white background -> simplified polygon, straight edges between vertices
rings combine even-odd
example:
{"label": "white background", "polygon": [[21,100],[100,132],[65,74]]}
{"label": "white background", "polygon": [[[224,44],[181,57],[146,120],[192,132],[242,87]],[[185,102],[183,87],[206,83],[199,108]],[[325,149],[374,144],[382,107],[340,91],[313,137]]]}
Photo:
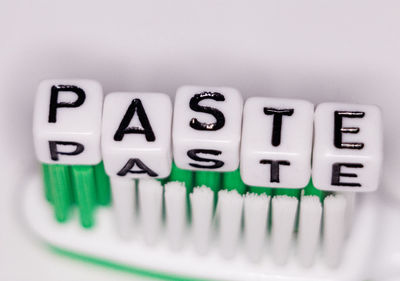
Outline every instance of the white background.
{"label": "white background", "polygon": [[400,109],[400,2],[379,0],[350,0],[209,1],[132,1],[84,1],[80,0],[58,1],[53,0],[25,1],[1,0],[0,5],[0,141],[0,275],[0,280],[133,280],[130,275],[82,263],[52,254],[35,242],[21,225],[15,210],[18,194],[13,194],[15,187],[35,165],[31,132],[32,101],[39,81],[46,78],[90,78],[98,80],[106,91],[159,91],[174,95],[176,88],[184,84],[196,84],[210,86],[230,86],[238,88],[244,96],[293,97],[307,99],[315,103],[330,101],[368,103],[377,104],[384,110],[385,130],[385,158],[383,183],[382,187],[400,195],[398,184],[400,180]]}

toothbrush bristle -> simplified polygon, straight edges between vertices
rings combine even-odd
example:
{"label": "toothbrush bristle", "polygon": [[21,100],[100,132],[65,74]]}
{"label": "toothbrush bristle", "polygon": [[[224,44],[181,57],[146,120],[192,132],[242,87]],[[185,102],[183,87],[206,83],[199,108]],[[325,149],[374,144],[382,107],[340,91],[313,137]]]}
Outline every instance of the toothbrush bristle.
{"label": "toothbrush bristle", "polygon": [[219,241],[219,246],[221,254],[223,257],[228,259],[233,257],[236,251],[237,246],[240,234],[242,218],[242,214],[243,198],[236,190],[229,191],[225,190],[218,191],[218,211],[219,229],[218,233]]}
{"label": "toothbrush bristle", "polygon": [[211,230],[213,215],[214,194],[212,190],[205,186],[200,187],[193,188],[193,193],[190,194],[190,200],[192,212],[192,231],[195,249],[201,255],[206,254],[208,250],[211,236]]}
{"label": "toothbrush bristle", "polygon": [[325,261],[329,266],[334,267],[338,266],[340,259],[342,251],[341,250],[343,247],[348,224],[346,216],[346,209],[347,201],[344,195],[339,194],[337,195],[330,195],[325,198],[324,203],[324,213],[323,220],[324,218],[323,237],[323,252]]}
{"label": "toothbrush bristle", "polygon": [[113,187],[111,190],[112,194],[113,207],[115,222],[115,226],[121,238],[126,240],[130,238],[132,234],[135,220],[136,206],[136,200],[135,183],[134,181],[111,177],[110,181]]}
{"label": "toothbrush bristle", "polygon": [[186,208],[186,188],[184,183],[178,182],[170,182],[165,185],[165,195],[164,193],[166,215],[166,219],[168,223],[166,225],[166,233],[169,243],[171,249],[176,250],[182,248],[184,240],[187,219],[186,216],[187,213]]}
{"label": "toothbrush bristle", "polygon": [[351,228],[352,224],[354,223],[353,220],[355,211],[356,197],[355,193],[348,192],[344,193],[338,193],[341,194],[346,197],[346,219],[347,223],[346,230],[346,236],[349,235]]}
{"label": "toothbrush bristle", "polygon": [[144,238],[145,242],[149,245],[154,245],[159,237],[159,233],[161,229],[162,215],[163,188],[163,186],[159,181],[150,179],[149,180],[145,180],[140,180],[138,185],[139,195],[140,220],[143,231]]}
{"label": "toothbrush bristle", "polygon": [[253,193],[247,193],[244,198],[244,237],[245,249],[247,257],[253,262],[258,262],[262,257],[264,249],[269,211],[270,201],[270,196],[263,194],[258,195]]}
{"label": "toothbrush bristle", "polygon": [[282,265],[286,263],[288,258],[291,244],[293,236],[296,219],[298,204],[298,199],[295,197],[287,196],[277,196],[272,198],[272,210],[271,233],[271,245],[272,255],[274,259],[277,264]]}
{"label": "toothbrush bristle", "polygon": [[322,205],[318,196],[302,196],[301,198],[299,212],[299,225],[297,237],[297,254],[299,261],[303,266],[308,267],[312,265],[315,259],[320,239],[321,231]]}

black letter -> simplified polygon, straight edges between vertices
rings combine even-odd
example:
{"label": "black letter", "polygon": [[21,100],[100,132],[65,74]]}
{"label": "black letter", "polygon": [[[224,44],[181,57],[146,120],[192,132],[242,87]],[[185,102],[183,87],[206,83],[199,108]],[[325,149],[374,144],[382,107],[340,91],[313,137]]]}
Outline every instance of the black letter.
{"label": "black letter", "polygon": [[197,154],[203,154],[220,155],[222,152],[218,150],[200,149],[192,149],[187,152],[187,155],[192,159],[196,161],[203,162],[213,162],[214,164],[209,166],[197,164],[195,163],[189,163],[189,165],[193,167],[198,168],[216,169],[222,167],[224,164],[224,162],[219,160],[199,157]]}
{"label": "black letter", "polygon": [[346,183],[340,182],[340,177],[348,177],[357,178],[357,174],[351,173],[341,173],[341,167],[354,168],[363,168],[363,165],[359,163],[334,163],[332,167],[332,175],[331,184],[335,186],[344,186],[357,187],[361,187],[361,183]]}
{"label": "black letter", "polygon": [[282,120],[283,115],[288,116],[292,116],[293,112],[294,114],[294,109],[278,109],[274,108],[264,107],[264,113],[267,115],[273,115],[273,120],[272,137],[271,142],[273,146],[279,146],[281,142],[281,138]]}
{"label": "black letter", "polygon": [[[132,158],[128,160],[128,161],[125,165],[117,174],[119,176],[124,176],[128,173],[137,174],[141,174],[146,173],[150,176],[152,177],[156,177],[159,175],[156,173],[143,163],[140,159],[136,158]],[[131,170],[135,165],[136,163],[137,167],[141,169],[142,170]]]}
{"label": "black letter", "polygon": [[[148,142],[152,142],[155,141],[155,136],[147,116],[140,99],[133,99],[124,116],[119,126],[119,127],[114,136],[114,141],[122,141],[124,134],[128,134],[132,133],[139,134],[144,134]],[[139,120],[143,128],[135,127],[128,127],[133,117],[136,112],[137,112]]]}
{"label": "black letter", "polygon": [[[51,123],[56,123],[57,117],[57,108],[67,107],[74,108],[81,106],[84,102],[86,97],[85,92],[80,88],[76,86],[70,85],[57,85],[51,87],[50,105],[49,112],[48,122]],[[76,93],[77,97],[76,101],[71,103],[67,102],[58,102],[58,96],[61,91],[67,92],[71,92]]]}
{"label": "black letter", "polygon": [[222,128],[225,123],[225,118],[222,112],[215,108],[204,106],[199,105],[199,102],[205,99],[212,99],[216,101],[225,101],[225,97],[221,94],[217,92],[203,92],[193,96],[190,101],[190,108],[194,111],[207,113],[213,115],[216,120],[216,123],[205,123],[199,122],[196,118],[192,118],[189,124],[193,129],[200,130],[215,131]]}
{"label": "black letter", "polygon": [[[56,141],[49,141],[49,146],[51,158],[54,161],[58,161],[59,159],[58,155],[77,155],[83,152],[84,150],[84,146],[81,144],[76,142]],[[71,152],[65,152],[59,151],[57,147],[58,145],[71,146],[75,146],[75,150]]]}
{"label": "black letter", "polygon": [[270,160],[262,159],[261,161],[260,159],[260,164],[270,164],[270,180],[271,184],[273,182],[279,183],[280,182],[279,171],[279,167],[280,165],[284,165],[289,166],[290,164],[290,162],[285,160]]}
{"label": "black letter", "polygon": [[342,134],[344,133],[348,133],[357,134],[360,130],[359,128],[355,127],[342,127],[343,123],[343,118],[362,118],[365,116],[365,112],[351,111],[335,111],[334,114],[334,146],[340,149],[346,148],[349,149],[361,149],[365,146],[364,145],[363,143],[343,143],[342,140]]}

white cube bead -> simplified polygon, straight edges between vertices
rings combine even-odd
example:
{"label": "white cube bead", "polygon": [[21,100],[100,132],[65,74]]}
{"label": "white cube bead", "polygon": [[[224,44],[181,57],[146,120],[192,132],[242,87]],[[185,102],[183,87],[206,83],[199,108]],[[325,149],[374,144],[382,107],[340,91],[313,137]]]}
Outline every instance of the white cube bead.
{"label": "white cube bead", "polygon": [[315,137],[314,142],[312,175],[314,185],[319,189],[333,191],[349,191],[360,192],[373,191],[378,188],[383,155],[382,148],[383,137],[382,128],[381,112],[378,107],[370,105],[347,104],[337,103],[323,103],[318,105],[315,114]]}
{"label": "white cube bead", "polygon": [[178,89],[175,99],[173,126],[173,146],[174,160],[178,168],[194,170],[232,171],[238,168],[239,162],[239,155],[241,132],[241,126],[243,102],[241,95],[237,90],[231,88],[217,87],[207,87],[185,86]]}
{"label": "white cube bead", "polygon": [[244,107],[242,136],[240,168],[242,179],[247,185],[266,187],[301,188],[307,184],[310,178],[311,170],[311,158],[313,127],[313,117],[314,109],[313,104],[307,101],[291,99],[281,99],[261,97],[254,97],[247,100]]}
{"label": "white cube bead", "polygon": [[103,97],[102,88],[98,82],[90,80],[45,80],[40,83],[37,94],[34,108],[33,127],[34,143],[37,157],[40,162],[51,164],[68,164],[93,165],[101,162],[100,143],[100,135]]}
{"label": "white cube bead", "polygon": [[103,111],[102,138],[102,149],[103,157],[106,173],[110,176],[117,176],[129,178],[163,178],[168,176],[170,172],[172,159],[171,152],[171,133],[172,105],[169,96],[159,93],[129,93],[117,92],[106,95]]}

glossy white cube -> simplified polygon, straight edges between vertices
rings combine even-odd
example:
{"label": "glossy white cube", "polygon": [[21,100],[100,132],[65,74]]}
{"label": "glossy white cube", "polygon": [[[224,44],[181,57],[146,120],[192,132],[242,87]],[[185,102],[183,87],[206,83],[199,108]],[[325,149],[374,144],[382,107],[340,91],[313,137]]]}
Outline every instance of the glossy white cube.
{"label": "glossy white cube", "polygon": [[[117,92],[107,95],[104,102],[102,132],[102,149],[103,157],[106,173],[110,176],[118,176],[128,178],[164,178],[168,176],[170,172],[172,163],[171,148],[171,131],[172,109],[171,101],[168,95],[160,93],[136,93]],[[144,134],[138,133],[130,133],[124,134],[121,140],[115,140],[116,133],[129,108],[133,102],[139,100],[145,112],[148,121],[154,135],[154,139],[148,138]],[[155,173],[141,173],[121,172],[131,159],[138,159],[148,168]],[[136,127],[143,129],[146,127],[139,118],[138,110],[136,110],[130,119],[128,127]],[[131,170],[136,171],[143,170],[137,164],[137,162],[130,162],[135,164]]]}
{"label": "glossy white cube", "polygon": [[[33,129],[34,143],[37,157],[40,162],[51,164],[68,164],[93,165],[101,162],[100,141],[101,121],[103,101],[103,94],[101,85],[97,81],[89,80],[77,79],[75,80],[45,80],[40,83],[36,97],[34,109],[33,124]],[[52,155],[50,150],[51,145],[56,150],[60,152]],[[53,105],[57,104],[56,108],[50,106],[51,100]],[[66,155],[68,154],[75,153],[75,155]]]}
{"label": "glossy white cube", "polygon": [[[291,188],[302,188],[308,183],[311,173],[311,159],[313,128],[313,119],[314,107],[310,102],[302,100],[269,98],[265,97],[254,97],[247,100],[244,107],[243,120],[240,168],[242,180],[247,184],[253,186]],[[276,115],[271,113],[274,109],[281,110],[288,110],[288,112],[281,116],[281,125],[277,124],[274,127],[274,120]],[[282,161],[279,165],[279,173],[272,173],[272,164],[265,161]]]}
{"label": "glossy white cube", "polygon": [[[376,106],[368,105],[333,103],[323,103],[317,106],[315,113],[315,132],[313,154],[313,166],[312,171],[313,183],[318,189],[332,191],[345,191],[364,192],[373,191],[378,188],[380,178],[383,154],[383,138],[381,110]],[[345,132],[341,133],[337,132],[336,137],[342,138],[335,141],[335,111],[337,115],[344,115],[341,125],[338,118],[336,131],[340,130],[341,127],[343,131],[353,130],[353,133]]]}
{"label": "glossy white cube", "polygon": [[[232,88],[220,87],[209,87],[185,86],[178,89],[175,100],[173,123],[173,147],[174,161],[179,168],[193,170],[232,171],[237,169],[239,164],[239,156],[241,133],[241,128],[243,101],[241,94],[236,90]],[[211,107],[222,113],[224,122],[222,126],[221,118],[217,119],[213,114],[192,110],[190,103],[198,97],[209,95],[218,95],[217,99],[209,98],[205,98],[196,104],[202,107]],[[214,130],[201,130],[197,129],[192,126],[193,122],[208,124],[208,128],[214,127]],[[213,159],[220,162],[206,161],[200,161],[193,159],[193,155],[203,159]],[[217,123],[216,127],[211,124]],[[188,156],[192,154],[192,158]]]}

